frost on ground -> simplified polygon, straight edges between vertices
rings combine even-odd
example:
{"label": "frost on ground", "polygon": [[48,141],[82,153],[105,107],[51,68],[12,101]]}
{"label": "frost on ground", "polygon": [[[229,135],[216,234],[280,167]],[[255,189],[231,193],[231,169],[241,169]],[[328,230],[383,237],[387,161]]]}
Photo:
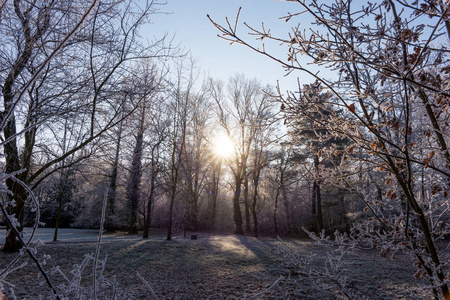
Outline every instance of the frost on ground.
{"label": "frost on ground", "polygon": [[[166,241],[163,235],[155,234],[148,239],[123,234],[107,235],[101,245],[100,258],[106,261],[101,279],[104,286],[98,288],[98,299],[110,299],[114,292],[117,299],[225,299],[250,298],[264,291],[257,299],[335,299],[333,291],[326,291],[318,287],[306,275],[289,265],[274,249],[281,243],[277,239],[227,235],[214,235],[206,234],[199,234],[199,240],[177,237],[171,241]],[[393,261],[380,258],[377,251],[355,251],[344,255],[344,265],[348,288],[358,297],[372,299],[431,299],[431,291],[421,288],[421,282],[413,278],[414,267],[408,258],[400,256]],[[85,242],[49,242],[37,247],[38,257],[51,256],[46,262],[46,270],[59,270],[49,275],[60,289],[67,288],[67,282],[75,276],[74,265],[86,264],[80,277],[81,292],[88,296],[92,289],[92,263],[85,255],[95,253],[96,244],[92,241]],[[12,298],[11,291],[12,284],[16,299],[38,299],[39,294],[46,298],[50,298],[50,292],[32,263],[28,262],[26,266],[13,272],[4,279],[7,284],[3,284],[6,295]],[[287,239],[287,243],[302,256],[315,255],[310,262],[320,268],[324,265],[327,249],[316,245],[310,240]],[[3,268],[17,255],[0,253],[0,267]],[[114,289],[108,289],[108,285],[114,285]],[[66,280],[60,273],[66,274]],[[73,299],[73,293],[69,299]]]}

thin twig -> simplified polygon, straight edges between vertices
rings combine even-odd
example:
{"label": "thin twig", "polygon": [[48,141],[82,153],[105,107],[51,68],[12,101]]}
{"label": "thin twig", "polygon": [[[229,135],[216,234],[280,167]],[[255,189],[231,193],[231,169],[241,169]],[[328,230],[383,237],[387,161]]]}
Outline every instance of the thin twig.
{"label": "thin twig", "polygon": [[155,299],[159,299],[158,298],[156,294],[151,286],[148,282],[148,281],[143,278],[139,273],[136,273],[139,279],[144,283],[151,293]]}
{"label": "thin twig", "polygon": [[278,282],[284,278],[283,276],[280,276],[271,286],[257,294],[253,295],[253,296],[248,298],[244,297],[244,299],[254,299],[258,298],[258,297],[272,289],[274,286],[278,284]]}
{"label": "thin twig", "polygon": [[93,299],[96,300],[97,298],[97,279],[96,272],[100,250],[100,248],[105,219],[106,212],[106,208],[108,191],[106,189],[102,208],[101,220],[100,221],[100,226],[97,245],[95,255],[93,267],[93,280],[94,287],[93,294],[94,292]]}

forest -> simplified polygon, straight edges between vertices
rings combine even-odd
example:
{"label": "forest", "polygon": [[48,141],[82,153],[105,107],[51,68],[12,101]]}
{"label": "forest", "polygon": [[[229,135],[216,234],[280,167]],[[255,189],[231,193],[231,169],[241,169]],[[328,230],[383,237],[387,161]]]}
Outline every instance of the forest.
{"label": "forest", "polygon": [[[153,231],[164,232],[165,241],[197,234],[231,234],[248,237],[307,238],[331,250],[326,271],[308,271],[306,276],[330,279],[336,297],[358,299],[339,276],[328,270],[338,268],[340,259],[350,251],[376,249],[381,258],[393,260],[400,255],[406,255],[414,269],[410,275],[423,281],[431,299],[450,299],[450,200],[450,135],[450,4],[443,0],[324,1],[314,0],[289,0],[298,5],[298,10],[278,17],[292,27],[283,35],[275,35],[263,25],[251,25],[240,19],[240,11],[222,21],[207,16],[221,38],[231,43],[231,47],[247,47],[254,54],[277,62],[287,75],[312,78],[304,82],[299,78],[297,90],[285,91],[275,83],[264,83],[241,73],[224,80],[203,73],[194,55],[186,52],[167,35],[151,40],[142,39],[141,30],[164,5],[164,1],[86,0],[72,1],[26,0],[2,0],[0,4],[0,114],[1,172],[0,225],[6,228],[2,255],[13,253],[30,257],[57,299],[61,299],[37,256],[38,247],[27,242],[22,232],[26,228],[51,227],[55,243],[62,228],[98,229],[106,234],[122,232],[149,240]],[[5,277],[15,269],[14,260],[8,266],[0,265],[0,300]],[[279,252],[309,267],[308,262],[285,249]],[[281,58],[270,51],[271,44],[286,50]],[[299,21],[305,13],[315,20],[311,25]]]}

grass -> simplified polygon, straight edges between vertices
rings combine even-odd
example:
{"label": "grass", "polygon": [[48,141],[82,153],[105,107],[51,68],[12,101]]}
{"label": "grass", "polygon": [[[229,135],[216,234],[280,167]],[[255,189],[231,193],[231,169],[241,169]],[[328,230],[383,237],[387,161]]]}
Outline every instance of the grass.
{"label": "grass", "polygon": [[[286,267],[282,257],[271,250],[280,243],[275,239],[228,235],[200,234],[198,241],[176,236],[172,241],[166,241],[163,234],[154,233],[149,239],[123,234],[107,235],[101,245],[100,258],[104,259],[107,254],[107,261],[103,276],[111,282],[117,280],[121,299],[153,299],[150,291],[138,277],[137,272],[150,284],[159,299],[237,299],[256,295],[271,286],[279,277],[284,276],[275,286],[261,295],[258,299],[334,299],[332,293],[317,288],[308,277],[294,272]],[[371,299],[431,299],[431,294],[429,290],[421,288],[421,283],[413,278],[414,268],[407,256],[401,256],[393,261],[380,258],[376,251],[360,251],[347,254],[345,260],[348,280],[348,284],[357,295]],[[80,242],[49,242],[37,247],[39,257],[46,253],[51,256],[45,267],[48,271],[58,266],[69,278],[74,265],[81,263],[85,255],[95,252],[96,244],[92,241]],[[18,299],[37,299],[39,295],[48,296],[50,291],[39,276],[36,268],[30,261],[26,266],[7,276],[5,280],[14,285],[14,292]],[[313,263],[323,266],[323,259],[326,255],[326,249],[314,245],[309,239],[290,239],[286,242],[305,256],[313,253],[317,256]],[[81,283],[87,294],[92,288],[92,262],[84,271]],[[2,269],[17,255],[0,253],[0,266]],[[61,275],[55,274],[50,276],[60,288],[65,283]],[[110,299],[111,293],[103,290],[100,299]],[[7,296],[12,299],[8,284],[4,285]]]}

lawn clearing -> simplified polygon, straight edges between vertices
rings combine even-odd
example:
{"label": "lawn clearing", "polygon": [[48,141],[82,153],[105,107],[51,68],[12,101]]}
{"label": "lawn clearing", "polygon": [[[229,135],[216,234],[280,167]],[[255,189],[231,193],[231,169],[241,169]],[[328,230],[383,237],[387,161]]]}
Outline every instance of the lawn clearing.
{"label": "lawn clearing", "polygon": [[[119,299],[152,299],[152,293],[139,278],[137,272],[148,282],[159,299],[235,299],[253,296],[265,290],[282,276],[276,285],[261,295],[258,299],[334,299],[331,293],[319,289],[305,276],[286,268],[282,258],[272,250],[280,241],[270,238],[253,238],[244,236],[204,234],[200,233],[197,241],[177,236],[171,241],[166,241],[163,234],[154,233],[149,239],[143,239],[139,236],[122,234],[106,235],[100,247],[100,260],[108,256],[103,276],[110,282],[117,280]],[[406,299],[412,290],[417,297],[412,299],[431,299],[431,292],[420,287],[420,281],[413,279],[414,267],[407,257],[401,256],[393,261],[380,258],[376,251],[356,251],[345,256],[348,279],[348,284],[356,294],[371,299]],[[79,232],[77,242],[49,242],[37,247],[39,258],[46,254],[52,256],[47,261],[45,268],[49,270],[57,266],[70,278],[73,266],[82,262],[86,254],[94,253],[96,245],[93,239],[82,241],[83,234]],[[47,297],[50,291],[38,274],[37,269],[30,260],[27,265],[7,276],[4,280],[14,285],[15,296],[19,299],[37,299],[39,294]],[[327,249],[315,245],[309,240],[288,239],[288,244],[305,256],[313,252],[316,256],[314,263],[322,266]],[[83,271],[81,284],[87,294],[92,288],[92,262]],[[2,270],[16,255],[0,253],[0,266]],[[54,274],[50,276],[60,288],[65,282],[60,274]],[[99,299],[110,299],[111,292],[102,288]],[[9,286],[4,285],[6,294],[10,294]]]}

